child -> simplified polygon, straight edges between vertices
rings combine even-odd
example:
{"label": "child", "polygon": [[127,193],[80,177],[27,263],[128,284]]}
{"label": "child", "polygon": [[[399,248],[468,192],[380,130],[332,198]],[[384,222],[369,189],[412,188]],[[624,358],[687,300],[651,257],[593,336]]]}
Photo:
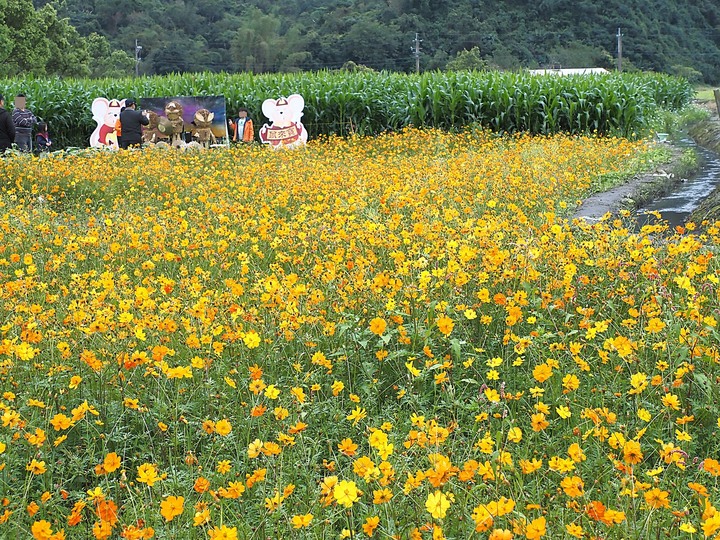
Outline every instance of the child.
{"label": "child", "polygon": [[230,125],[234,131],[232,139],[235,142],[252,142],[254,139],[254,131],[253,122],[249,115],[248,109],[244,108],[240,108],[238,112],[238,117],[236,121],[230,121]]}
{"label": "child", "polygon": [[48,131],[48,126],[46,122],[40,122],[38,125],[38,131],[35,138],[36,152],[40,153],[44,152],[48,152],[52,143]]}

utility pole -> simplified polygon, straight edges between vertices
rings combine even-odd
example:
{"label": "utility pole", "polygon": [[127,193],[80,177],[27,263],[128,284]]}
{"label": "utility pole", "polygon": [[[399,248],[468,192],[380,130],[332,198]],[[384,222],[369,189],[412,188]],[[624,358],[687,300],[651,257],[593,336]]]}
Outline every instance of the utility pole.
{"label": "utility pole", "polygon": [[416,63],[416,73],[420,73],[420,42],[423,40],[419,39],[419,34],[420,33],[416,32],[415,37],[414,44],[415,42],[414,48],[411,48],[415,57]]}
{"label": "utility pole", "polygon": [[618,28],[617,36],[618,58],[617,62],[618,64],[618,72],[622,72],[622,35],[621,30],[622,29]]}
{"label": "utility pole", "polygon": [[135,76],[137,77],[139,76],[139,72],[140,54],[142,50],[142,46],[139,45],[139,41],[137,38],[135,41]]}

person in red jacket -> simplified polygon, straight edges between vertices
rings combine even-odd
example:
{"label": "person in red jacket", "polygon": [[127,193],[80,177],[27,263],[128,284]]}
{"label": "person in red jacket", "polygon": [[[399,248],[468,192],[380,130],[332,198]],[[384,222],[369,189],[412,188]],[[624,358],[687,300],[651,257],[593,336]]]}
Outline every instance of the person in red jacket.
{"label": "person in red jacket", "polygon": [[238,111],[238,117],[234,123],[231,119],[230,125],[233,130],[233,135],[232,140],[235,142],[252,142],[254,139],[254,128],[252,119],[250,118],[248,109],[244,108],[240,108]]}

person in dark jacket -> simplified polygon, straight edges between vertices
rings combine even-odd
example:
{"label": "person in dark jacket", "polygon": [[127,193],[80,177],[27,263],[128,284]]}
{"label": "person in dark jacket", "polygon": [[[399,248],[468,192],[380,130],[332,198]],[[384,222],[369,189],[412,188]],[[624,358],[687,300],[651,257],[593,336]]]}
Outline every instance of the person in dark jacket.
{"label": "person in dark jacket", "polygon": [[149,119],[146,112],[137,110],[137,105],[134,99],[128,98],[125,102],[125,109],[121,112],[119,117],[122,131],[121,142],[121,148],[126,149],[130,147],[140,147],[142,142],[142,125],[149,125]]}
{"label": "person in dark jacket", "polygon": [[11,115],[4,107],[4,96],[0,93],[0,152],[3,152],[8,149],[11,148],[15,138],[15,129]]}
{"label": "person in dark jacket", "polygon": [[15,100],[15,107],[12,113],[12,120],[15,127],[15,142],[21,152],[32,152],[32,132],[33,128],[37,123],[37,119],[34,114],[30,110],[26,108],[26,98],[24,94],[18,94]]}
{"label": "person in dark jacket", "polygon": [[35,138],[35,149],[36,153],[48,152],[52,144],[49,134],[48,130],[48,126],[46,122],[40,122],[38,125],[38,132]]}

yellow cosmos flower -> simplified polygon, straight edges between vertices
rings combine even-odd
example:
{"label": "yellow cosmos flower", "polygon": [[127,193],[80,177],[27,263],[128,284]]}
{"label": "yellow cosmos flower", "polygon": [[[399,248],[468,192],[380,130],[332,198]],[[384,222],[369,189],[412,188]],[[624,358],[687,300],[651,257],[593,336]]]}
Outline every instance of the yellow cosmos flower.
{"label": "yellow cosmos flower", "polygon": [[519,427],[512,427],[508,432],[508,440],[514,443],[519,443],[522,439],[523,436],[522,431]]}
{"label": "yellow cosmos flower", "polygon": [[149,463],[145,463],[137,467],[137,481],[146,484],[151,487],[157,482],[161,479],[155,466],[155,465]]}
{"label": "yellow cosmos flower", "polygon": [[444,519],[451,503],[448,497],[443,492],[436,490],[435,492],[428,495],[425,505],[427,511],[436,519]]}
{"label": "yellow cosmos flower", "polygon": [[311,523],[313,519],[313,514],[306,514],[302,515],[294,515],[291,519],[291,523],[294,529],[298,529],[308,527]]}
{"label": "yellow cosmos flower", "polygon": [[355,483],[356,482],[343,480],[336,484],[333,490],[333,498],[341,505],[349,508],[359,499],[359,491]]}
{"label": "yellow cosmos flower", "polygon": [[680,401],[677,395],[671,394],[665,394],[661,400],[664,406],[671,409],[676,410],[680,410]]}
{"label": "yellow cosmos flower", "polygon": [[244,344],[249,348],[247,349],[253,349],[258,347],[261,343],[261,339],[257,332],[253,330],[244,335],[243,340]]}
{"label": "yellow cosmos flower", "polygon": [[364,419],[367,415],[367,411],[363,408],[358,406],[351,413],[351,414],[346,417],[346,419],[352,421],[355,426],[360,420]]}
{"label": "yellow cosmos flower", "polygon": [[35,475],[40,475],[44,474],[47,470],[46,465],[44,461],[39,461],[33,458],[26,466],[26,470],[30,472]]}
{"label": "yellow cosmos flower", "polygon": [[232,427],[230,422],[226,419],[222,419],[215,423],[215,431],[220,435],[224,437],[228,435],[232,431]]}
{"label": "yellow cosmos flower", "polygon": [[208,538],[211,540],[237,540],[237,527],[230,528],[224,525],[219,526],[221,527],[215,527],[208,531]]}

